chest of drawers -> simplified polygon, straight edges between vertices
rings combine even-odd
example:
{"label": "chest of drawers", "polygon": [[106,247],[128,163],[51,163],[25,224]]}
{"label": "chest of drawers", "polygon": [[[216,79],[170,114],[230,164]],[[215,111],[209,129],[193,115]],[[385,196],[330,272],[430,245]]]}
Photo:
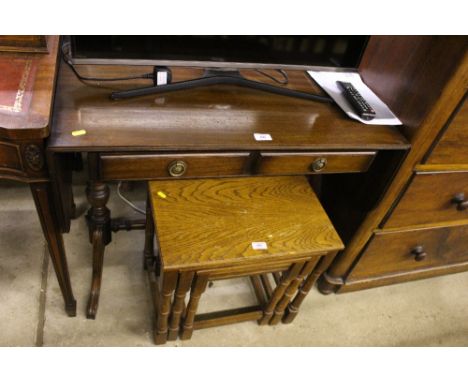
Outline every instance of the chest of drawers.
{"label": "chest of drawers", "polygon": [[[364,80],[390,107],[403,123],[401,131],[413,146],[377,205],[364,215],[359,229],[320,280],[319,288],[322,293],[345,292],[468,270],[468,240],[466,228],[468,223],[467,203],[468,193],[468,106],[466,100],[466,92],[468,88],[468,42],[467,38],[432,36],[410,38],[391,36],[370,41],[359,69]],[[385,54],[390,51],[396,56],[406,57],[404,66],[386,59]]]}
{"label": "chest of drawers", "polygon": [[468,107],[465,96],[446,124],[421,163],[417,165],[403,193],[382,224],[376,231],[363,251],[359,261],[347,277],[345,289],[351,290],[438,275],[468,270]]}

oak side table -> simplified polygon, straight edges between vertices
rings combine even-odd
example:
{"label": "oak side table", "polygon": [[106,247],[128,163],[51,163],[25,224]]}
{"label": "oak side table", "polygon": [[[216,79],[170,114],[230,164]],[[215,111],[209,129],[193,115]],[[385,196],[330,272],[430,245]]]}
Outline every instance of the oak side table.
{"label": "oak side table", "polygon": [[[155,232],[158,243],[158,253],[153,262],[147,261],[147,266],[153,286],[156,316],[154,332],[155,344],[161,344],[176,339],[178,334],[185,340],[191,338],[193,330],[251,320],[257,320],[259,325],[275,325],[281,322],[290,323],[298,311],[300,304],[320,274],[344,246],[305,176],[301,176],[258,177],[228,178],[149,182],[149,201],[152,209],[148,209],[145,254],[152,250],[153,236]],[[202,314],[197,314],[199,302],[209,281],[236,278],[249,276],[258,301],[256,305]],[[186,306],[185,301],[187,293],[191,296]]]}

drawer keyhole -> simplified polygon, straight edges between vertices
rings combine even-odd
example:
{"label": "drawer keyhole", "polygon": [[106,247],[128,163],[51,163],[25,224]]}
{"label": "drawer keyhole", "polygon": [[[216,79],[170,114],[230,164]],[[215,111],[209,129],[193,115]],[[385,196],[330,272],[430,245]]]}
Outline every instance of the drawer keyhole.
{"label": "drawer keyhole", "polygon": [[422,261],[427,257],[427,253],[424,250],[423,246],[416,246],[411,252],[412,255],[414,255],[415,261]]}
{"label": "drawer keyhole", "polygon": [[168,167],[168,171],[171,177],[179,177],[185,174],[185,173],[187,169],[187,163],[181,160],[177,160],[172,162],[171,162]]}
{"label": "drawer keyhole", "polygon": [[465,199],[465,194],[463,193],[459,193],[455,195],[452,200],[451,199],[452,204],[456,204],[457,210],[462,211],[467,209],[468,207],[468,200]]}

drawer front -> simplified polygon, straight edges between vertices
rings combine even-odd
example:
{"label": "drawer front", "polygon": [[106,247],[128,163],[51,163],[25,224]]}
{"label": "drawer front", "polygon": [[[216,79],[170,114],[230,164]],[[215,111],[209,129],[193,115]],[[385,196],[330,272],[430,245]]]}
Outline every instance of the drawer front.
{"label": "drawer front", "polygon": [[125,180],[169,178],[206,177],[229,176],[242,175],[245,171],[246,164],[249,156],[249,153],[232,153],[228,154],[163,154],[159,155],[155,154],[139,155],[101,155],[100,160],[100,174],[102,180]]}
{"label": "drawer front", "polygon": [[0,142],[0,173],[13,174],[17,174],[22,173],[23,168],[22,165],[20,150],[19,146],[17,145],[5,142]]}
{"label": "drawer front", "polygon": [[445,132],[431,153],[426,162],[429,164],[463,164],[468,165],[468,103],[465,101],[453,119]]}
{"label": "drawer front", "polygon": [[367,171],[377,152],[331,152],[291,153],[276,153],[262,152],[260,155],[260,161],[256,171],[260,174],[273,175],[277,174],[290,175],[321,173],[363,172]]}
{"label": "drawer front", "polygon": [[468,225],[447,227],[431,228],[410,231],[388,232],[382,232],[375,234],[362,256],[348,277],[348,281],[372,278],[393,274],[403,273],[412,271],[468,262]]}
{"label": "drawer front", "polygon": [[464,208],[465,203],[461,200],[468,200],[468,172],[456,172],[452,173],[417,173],[413,179],[410,185],[385,224],[385,228],[398,227],[421,224],[430,224],[468,219],[468,208]]}

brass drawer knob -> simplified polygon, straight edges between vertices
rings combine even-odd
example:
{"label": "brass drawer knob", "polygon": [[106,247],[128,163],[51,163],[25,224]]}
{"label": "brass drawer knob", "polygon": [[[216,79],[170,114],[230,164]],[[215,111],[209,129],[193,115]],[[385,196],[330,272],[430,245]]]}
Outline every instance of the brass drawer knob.
{"label": "brass drawer knob", "polygon": [[170,176],[175,177],[179,177],[185,174],[185,173],[187,169],[187,163],[181,160],[177,160],[172,162],[168,165],[168,171]]}
{"label": "brass drawer knob", "polygon": [[458,193],[451,199],[452,204],[456,204],[457,210],[462,211],[467,209],[468,207],[468,200],[465,199],[465,194],[463,193]]}
{"label": "brass drawer knob", "polygon": [[415,261],[422,261],[427,257],[427,253],[424,250],[423,246],[419,245],[420,246],[416,246],[411,252],[412,256],[413,254],[414,256]]}
{"label": "brass drawer knob", "polygon": [[313,172],[319,172],[323,170],[326,167],[327,163],[327,159],[325,158],[318,158],[312,163],[311,168]]}

